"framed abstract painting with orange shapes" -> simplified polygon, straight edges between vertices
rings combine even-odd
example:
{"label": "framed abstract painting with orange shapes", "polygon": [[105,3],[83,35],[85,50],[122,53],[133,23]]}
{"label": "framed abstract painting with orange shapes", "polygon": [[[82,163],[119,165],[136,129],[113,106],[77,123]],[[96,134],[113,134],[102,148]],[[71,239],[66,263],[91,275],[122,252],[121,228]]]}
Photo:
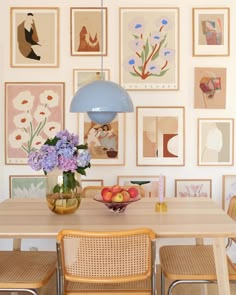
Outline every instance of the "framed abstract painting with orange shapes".
{"label": "framed abstract painting with orange shapes", "polygon": [[136,107],[137,119],[136,129],[137,139],[137,166],[179,166],[184,165],[185,157],[184,143],[185,139],[185,132],[184,128],[185,116],[185,111],[184,107],[161,107],[150,106],[146,107]]}
{"label": "framed abstract painting with orange shapes", "polygon": [[71,54],[73,56],[92,56],[107,55],[107,8],[89,7],[91,8],[78,8],[72,7],[70,11],[71,13],[70,17],[71,17]]}

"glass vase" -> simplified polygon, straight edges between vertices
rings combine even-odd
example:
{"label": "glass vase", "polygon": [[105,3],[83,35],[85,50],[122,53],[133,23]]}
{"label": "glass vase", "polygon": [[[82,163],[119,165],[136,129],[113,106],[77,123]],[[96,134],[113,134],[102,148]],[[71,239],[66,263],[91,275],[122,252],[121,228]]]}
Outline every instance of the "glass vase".
{"label": "glass vase", "polygon": [[47,193],[46,197],[48,206],[51,211],[57,214],[71,214],[75,212],[79,208],[81,200],[81,191],[82,191],[78,177],[79,173],[69,172],[64,172],[56,169],[51,172],[47,174]]}

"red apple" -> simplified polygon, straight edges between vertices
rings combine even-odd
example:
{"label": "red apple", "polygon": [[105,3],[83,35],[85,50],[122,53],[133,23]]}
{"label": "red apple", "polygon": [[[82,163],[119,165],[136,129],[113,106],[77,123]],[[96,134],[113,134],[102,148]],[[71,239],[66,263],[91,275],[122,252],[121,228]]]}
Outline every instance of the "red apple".
{"label": "red apple", "polygon": [[111,191],[110,188],[111,187],[104,187],[101,191],[101,196],[103,196],[107,191]]}
{"label": "red apple", "polygon": [[117,192],[119,193],[114,194],[112,198],[112,202],[123,202],[123,194],[121,192]]}
{"label": "red apple", "polygon": [[101,192],[102,197],[105,202],[112,202],[113,193],[109,190],[109,187],[108,190],[104,190],[102,194]]}
{"label": "red apple", "polygon": [[131,198],[134,198],[138,196],[139,192],[137,188],[135,187],[130,187],[128,190],[129,193]]}
{"label": "red apple", "polygon": [[122,190],[121,193],[123,196],[123,202],[126,202],[130,200],[130,195],[128,191],[126,190]]}
{"label": "red apple", "polygon": [[114,194],[121,192],[122,190],[121,186],[117,185],[113,185],[111,188],[111,192]]}

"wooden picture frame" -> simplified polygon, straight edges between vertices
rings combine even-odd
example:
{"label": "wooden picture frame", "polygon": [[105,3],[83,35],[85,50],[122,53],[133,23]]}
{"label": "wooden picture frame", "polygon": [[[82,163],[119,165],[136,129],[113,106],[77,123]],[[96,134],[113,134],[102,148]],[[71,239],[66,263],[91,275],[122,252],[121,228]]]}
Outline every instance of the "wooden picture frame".
{"label": "wooden picture frame", "polygon": [[236,174],[234,175],[222,175],[222,208],[226,211],[228,210],[229,204],[232,197],[236,195]]}
{"label": "wooden picture frame", "polygon": [[46,139],[54,137],[57,132],[64,129],[64,108],[65,86],[63,82],[9,82],[5,82],[5,164],[27,164],[28,156],[31,151],[39,149]]}
{"label": "wooden picture frame", "polygon": [[87,113],[80,113],[78,116],[78,130],[79,138],[84,140],[84,143],[88,143],[88,148],[90,152],[91,158],[91,165],[93,166],[112,165],[117,166],[125,164],[125,113],[119,113],[110,123],[106,124],[98,124],[94,122],[89,118]]}
{"label": "wooden picture frame", "polygon": [[210,68],[195,68],[194,96],[194,109],[226,109],[226,68]]}
{"label": "wooden picture frame", "polygon": [[103,186],[104,184],[104,183],[103,179],[81,179],[80,182],[82,189],[88,186]]}
{"label": "wooden picture frame", "polygon": [[59,8],[55,7],[10,7],[10,13],[11,23],[10,38],[11,42],[10,47],[11,48],[10,61],[11,67],[59,67]]}
{"label": "wooden picture frame", "polygon": [[73,85],[74,93],[76,93],[79,89],[81,87],[88,83],[92,82],[92,81],[104,79],[105,80],[109,80],[110,78],[110,70],[108,69],[103,69],[103,74],[101,73],[101,69],[74,69],[73,72],[73,79],[74,83]]}
{"label": "wooden picture frame", "polygon": [[193,8],[193,56],[229,56],[230,52],[230,9],[226,7],[217,7],[207,8]]}
{"label": "wooden picture frame", "polygon": [[167,7],[163,8],[153,7],[143,8],[120,8],[120,82],[121,86],[128,90],[179,90],[179,9],[175,7]]}
{"label": "wooden picture frame", "polygon": [[142,107],[137,106],[136,109],[136,114],[137,154],[137,166],[183,166],[185,161],[185,151],[184,147],[185,135],[185,111],[184,107],[158,107],[154,106]]}
{"label": "wooden picture frame", "polygon": [[234,147],[234,119],[224,118],[215,119],[211,118],[199,118],[198,121],[198,166],[215,166],[213,165],[221,166],[232,166],[234,161],[234,153],[233,155]]}
{"label": "wooden picture frame", "polygon": [[212,196],[212,180],[210,179],[175,179],[175,197],[179,197],[184,198],[192,197],[211,198]]}
{"label": "wooden picture frame", "polygon": [[31,198],[46,197],[47,177],[42,175],[9,175],[9,194],[10,198]]}
{"label": "wooden picture frame", "polygon": [[71,39],[71,56],[96,56],[100,55],[106,56],[107,54],[107,8],[91,7],[82,7],[78,8],[74,7],[70,7],[70,15],[71,23],[70,21]]}
{"label": "wooden picture frame", "polygon": [[[145,197],[155,197],[159,198],[159,187],[160,175],[156,176],[144,175],[146,176],[137,175],[139,176],[127,175],[117,176],[117,184],[121,186],[135,185],[139,185],[143,187],[145,191]],[[163,192],[165,198],[165,176],[163,176]]]}

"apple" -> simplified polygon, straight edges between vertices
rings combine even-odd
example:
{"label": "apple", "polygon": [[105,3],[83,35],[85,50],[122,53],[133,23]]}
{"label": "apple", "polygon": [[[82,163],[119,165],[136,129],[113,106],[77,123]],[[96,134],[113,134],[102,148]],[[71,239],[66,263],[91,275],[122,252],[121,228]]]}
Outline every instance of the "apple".
{"label": "apple", "polygon": [[112,196],[112,202],[123,202],[123,194],[120,192],[117,193]]}
{"label": "apple", "polygon": [[102,197],[105,193],[106,194],[107,191],[111,191],[110,188],[111,187],[104,187],[101,191],[101,195]]}
{"label": "apple", "polygon": [[107,202],[112,202],[113,193],[109,190],[109,187],[108,190],[104,190],[101,194],[104,201]]}
{"label": "apple", "polygon": [[128,190],[129,193],[131,198],[134,198],[138,196],[139,192],[137,188],[135,187],[130,187]]}
{"label": "apple", "polygon": [[128,191],[126,190],[122,190],[121,193],[123,196],[123,202],[126,202],[130,200],[130,195]]}
{"label": "apple", "polygon": [[113,185],[111,188],[111,191],[113,194],[121,192],[122,190],[121,186],[117,185]]}

